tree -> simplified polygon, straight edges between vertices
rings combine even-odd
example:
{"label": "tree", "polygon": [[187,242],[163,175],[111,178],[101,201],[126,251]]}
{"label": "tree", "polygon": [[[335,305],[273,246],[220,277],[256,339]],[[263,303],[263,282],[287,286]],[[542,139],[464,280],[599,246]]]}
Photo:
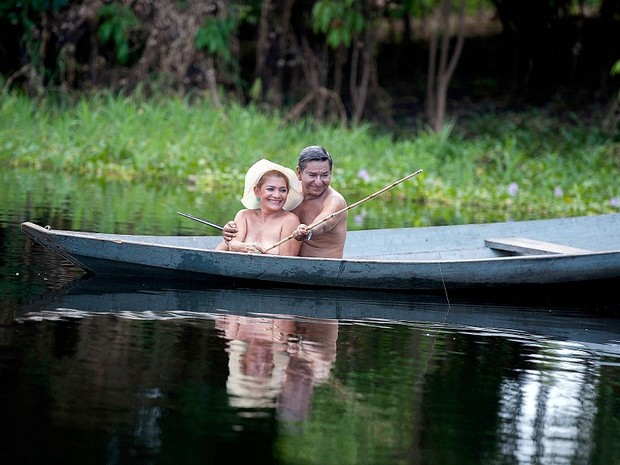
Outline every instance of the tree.
{"label": "tree", "polygon": [[[352,0],[319,0],[312,6],[312,15],[311,32],[325,36],[325,41],[317,40],[312,41],[310,36],[302,31],[299,39],[302,56],[301,60],[308,89],[300,100],[289,112],[288,117],[298,117],[309,105],[314,104],[314,116],[320,119],[325,119],[330,113],[328,109],[331,103],[337,110],[342,124],[346,124],[347,118],[342,96],[344,69],[347,59],[347,55],[356,36],[363,29],[364,17],[360,10],[359,2]],[[329,81],[330,72],[329,59],[331,53],[335,54],[331,84],[331,88]]]}
{"label": "tree", "polygon": [[195,38],[195,44],[198,50],[205,50],[207,53],[206,68],[205,73],[210,94],[211,100],[216,107],[221,107],[221,104],[217,89],[217,75],[215,63],[217,59],[230,63],[232,61],[231,46],[232,38],[236,29],[236,21],[230,14],[224,1],[213,9],[213,15],[206,18],[196,33]]}
{"label": "tree", "polygon": [[[556,101],[567,107],[569,99],[578,104],[616,97],[618,77],[608,71],[618,56],[620,4],[618,0],[212,0],[184,0],[180,2],[157,0],[7,0],[0,3],[0,71],[5,79],[4,88],[19,87],[40,96],[56,86],[67,92],[103,88],[184,94],[205,89],[216,106],[226,98],[237,98],[242,104],[250,98],[267,109],[284,110],[291,119],[308,114],[321,121],[331,120],[356,126],[364,120],[392,121],[392,101],[400,96],[383,90],[390,84],[409,93],[400,107],[416,114],[423,113],[433,131],[442,129],[450,106],[449,93],[457,81],[467,98],[491,95],[488,86],[480,90],[479,82],[491,83],[493,91],[511,105]],[[465,12],[493,5],[504,30],[468,43],[467,61],[461,63],[465,39],[471,32]],[[494,55],[487,63],[478,63],[468,52],[480,44]],[[424,110],[418,111],[418,100],[425,103]]]}
{"label": "tree", "polygon": [[[427,79],[427,88],[426,107],[427,117],[434,131],[440,131],[443,125],[446,113],[448,88],[463,49],[464,37],[465,0],[456,0],[459,4],[457,15],[453,15],[453,0],[440,0],[434,9],[430,26],[429,59]],[[457,36],[454,46],[450,45],[452,36]]]}
{"label": "tree", "polygon": [[[364,114],[368,97],[373,88],[378,87],[376,56],[378,41],[377,33],[379,22],[382,18],[386,3],[370,0],[359,1],[353,0],[318,0],[312,7],[312,27],[314,33],[324,35],[327,48],[322,50],[319,45],[318,52],[311,48],[307,39],[302,37],[302,48],[304,57],[305,71],[310,87],[303,99],[292,110],[291,115],[297,115],[312,102],[316,104],[315,115],[321,117],[330,102],[336,107],[342,123],[346,118],[343,94],[345,90],[345,70],[348,64],[348,87],[346,87],[351,104],[351,119],[354,126],[359,125]],[[328,82],[330,66],[328,58],[332,53],[334,58],[331,79],[331,89]]]}
{"label": "tree", "polygon": [[294,47],[294,40],[291,29],[291,17],[294,0],[262,0],[256,43],[256,61],[254,74],[255,84],[259,89],[253,97],[266,102],[272,107],[279,108],[283,105],[283,86],[284,74],[288,65],[288,57]]}
{"label": "tree", "polygon": [[68,4],[70,0],[8,0],[0,3],[0,19],[6,20],[19,31],[20,37],[19,43],[25,54],[19,57],[20,68],[9,77],[7,84],[10,85],[16,78],[25,77],[25,88],[32,94],[42,94],[47,83],[57,71],[56,63],[49,67],[49,62],[56,60],[48,58],[48,53],[52,47],[52,28],[50,18],[64,9]]}

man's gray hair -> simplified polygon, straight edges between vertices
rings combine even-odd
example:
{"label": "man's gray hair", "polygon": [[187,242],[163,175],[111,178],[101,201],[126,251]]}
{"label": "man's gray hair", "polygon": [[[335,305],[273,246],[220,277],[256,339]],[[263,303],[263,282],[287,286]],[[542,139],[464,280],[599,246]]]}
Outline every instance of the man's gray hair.
{"label": "man's gray hair", "polygon": [[303,171],[309,162],[314,161],[328,161],[329,163],[330,172],[332,171],[333,161],[331,156],[324,147],[316,145],[305,147],[300,153],[298,159],[298,167],[300,171]]}

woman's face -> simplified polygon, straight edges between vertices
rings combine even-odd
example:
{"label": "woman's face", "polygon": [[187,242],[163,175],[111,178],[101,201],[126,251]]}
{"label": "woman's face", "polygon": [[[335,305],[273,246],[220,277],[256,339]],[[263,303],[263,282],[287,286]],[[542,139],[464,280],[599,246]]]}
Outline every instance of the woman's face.
{"label": "woman's face", "polygon": [[288,189],[286,180],[282,176],[274,175],[267,175],[262,181],[261,185],[254,188],[254,191],[257,197],[260,198],[260,206],[269,210],[276,211],[283,209],[288,195]]}

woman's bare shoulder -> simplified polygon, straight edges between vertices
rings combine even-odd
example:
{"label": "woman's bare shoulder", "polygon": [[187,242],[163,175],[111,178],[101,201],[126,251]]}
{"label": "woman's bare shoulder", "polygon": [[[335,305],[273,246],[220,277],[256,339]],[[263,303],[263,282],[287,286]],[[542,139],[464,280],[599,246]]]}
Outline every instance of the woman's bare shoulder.
{"label": "woman's bare shoulder", "polygon": [[287,211],[285,216],[284,217],[284,222],[287,224],[295,225],[293,226],[296,227],[300,224],[300,220],[298,216],[290,211]]}
{"label": "woman's bare shoulder", "polygon": [[238,211],[235,217],[235,221],[236,221],[248,218],[252,210],[248,209],[242,209]]}

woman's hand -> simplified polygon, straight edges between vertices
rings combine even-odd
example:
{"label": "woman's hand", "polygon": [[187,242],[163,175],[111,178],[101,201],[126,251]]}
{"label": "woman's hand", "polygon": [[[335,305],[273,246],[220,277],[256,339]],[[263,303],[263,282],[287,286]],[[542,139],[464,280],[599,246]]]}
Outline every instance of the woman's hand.
{"label": "woman's hand", "polygon": [[246,243],[245,246],[245,252],[248,253],[255,253],[266,254],[267,252],[266,250],[261,243],[257,242],[253,242],[251,243]]}

